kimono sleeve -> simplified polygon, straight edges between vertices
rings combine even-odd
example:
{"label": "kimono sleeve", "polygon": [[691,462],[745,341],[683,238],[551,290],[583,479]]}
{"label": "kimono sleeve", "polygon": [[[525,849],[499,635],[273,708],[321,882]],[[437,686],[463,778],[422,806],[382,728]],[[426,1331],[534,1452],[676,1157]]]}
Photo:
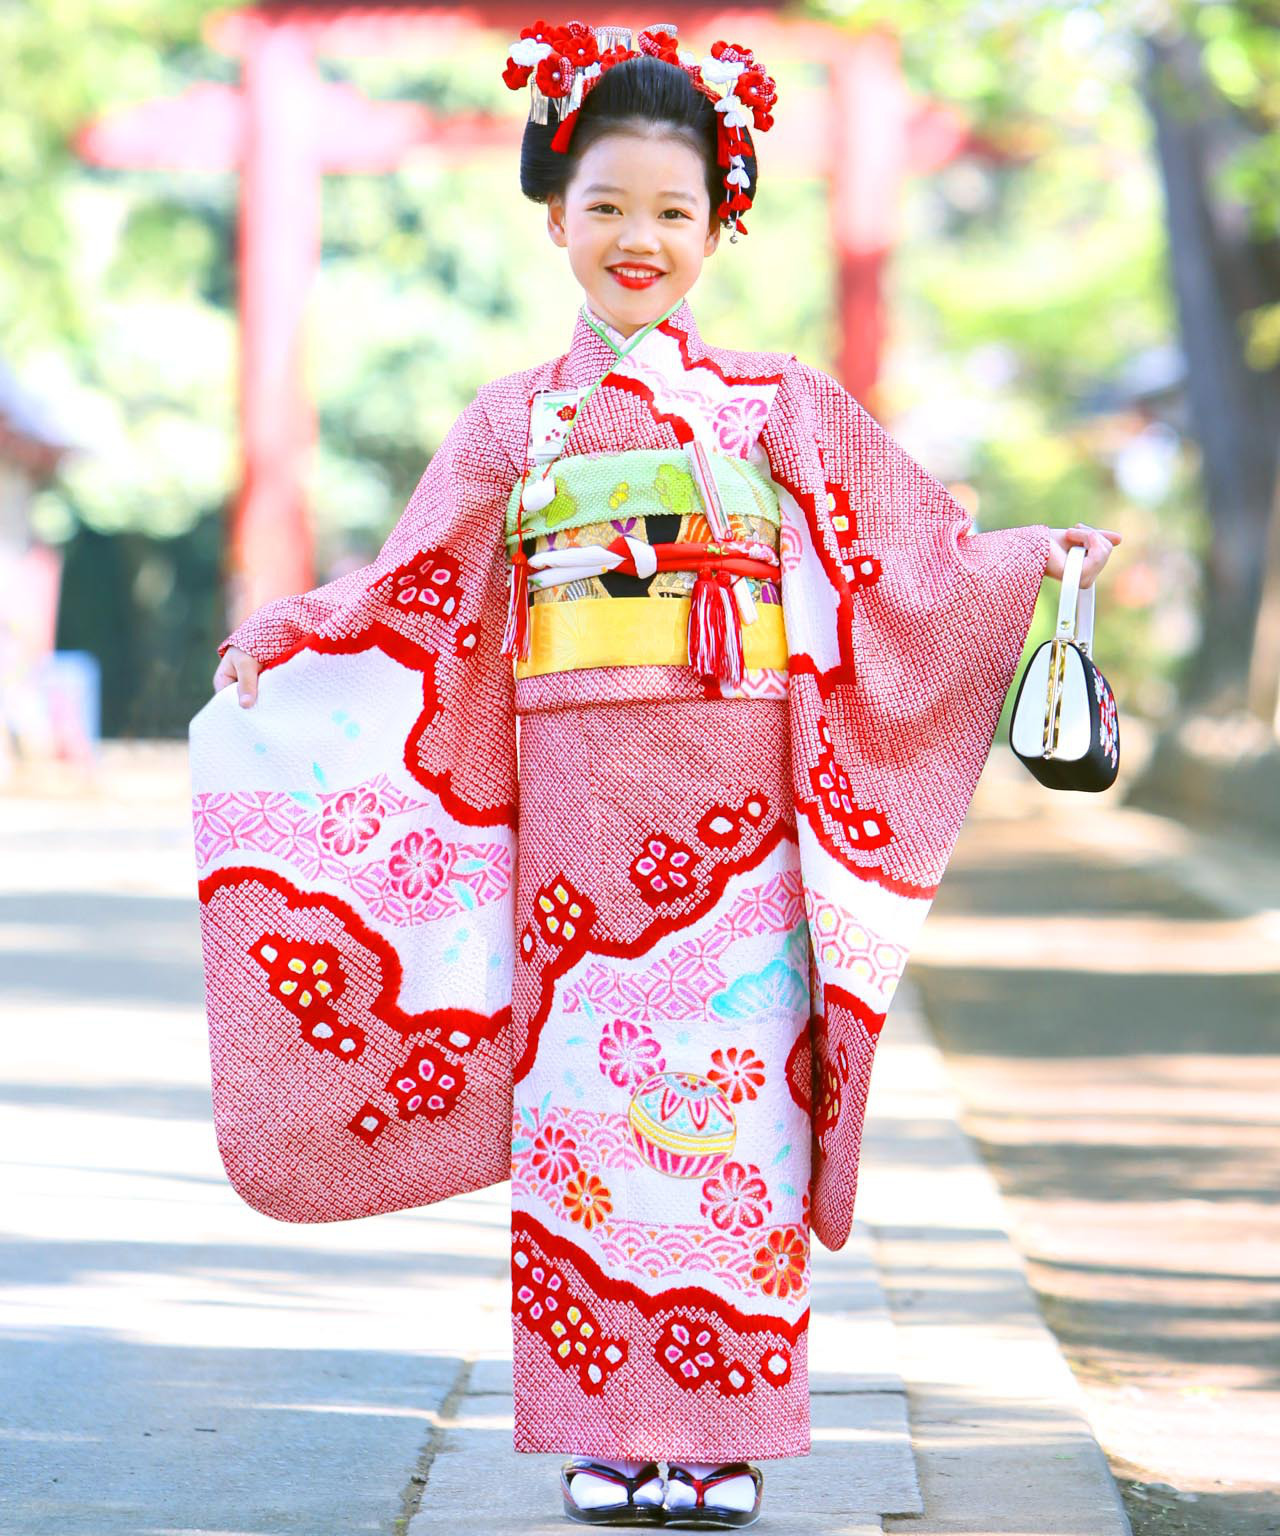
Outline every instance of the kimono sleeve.
{"label": "kimono sleeve", "polygon": [[1051,530],[1041,523],[975,533],[970,513],[829,375],[797,362],[789,369],[783,410],[770,449],[783,490],[789,544],[783,572],[794,790],[813,967],[811,979],[815,1149],[812,1217],[815,1234],[829,1249],[843,1246],[851,1227],[864,1111],[874,1051],[892,999],[953,850],[988,753],[1029,632],[1048,559]]}
{"label": "kimono sleeve", "polygon": [[190,765],[215,1129],[224,1167],[241,1198],[276,1220],[333,1221],[421,1205],[509,1178],[511,1092],[509,1034],[514,947],[512,910],[517,794],[513,673],[500,650],[506,607],[504,512],[515,472],[478,396],[452,426],[375,562],[312,591],[265,605],[226,638],[262,661],[258,702],[245,710],[231,686],[216,692],[190,723]]}

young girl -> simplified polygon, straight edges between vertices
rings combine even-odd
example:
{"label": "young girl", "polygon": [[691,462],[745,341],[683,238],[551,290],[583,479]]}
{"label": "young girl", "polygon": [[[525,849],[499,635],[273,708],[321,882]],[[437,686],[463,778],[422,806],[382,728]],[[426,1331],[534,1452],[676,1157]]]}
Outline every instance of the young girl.
{"label": "young girl", "polygon": [[511,1177],[515,1450],[568,1453],[559,1475],[565,1513],[585,1523],[741,1526],[759,1517],[763,1473],[749,1460],[807,1454],[810,1231],[834,1249],[849,1235],[870,1059],[895,985],[950,854],[1024,643],[1043,574],[1061,577],[1068,546],[1085,544],[1084,586],[1097,576],[1118,533],[1036,526],[972,535],[966,513],[829,377],[786,354],[735,352],[702,341],[686,297],[727,226],[736,240],[758,185],[750,128],[768,128],[775,85],[746,47],[718,42],[700,65],[672,35],[536,23],[513,46],[504,79],[533,90],[520,176],[584,292],[566,353],[485,387],[448,435],[376,563],[312,593],[266,605],[224,642],[214,690],[234,684],[259,723],[211,702],[192,725],[198,849],[219,1146],[239,1192],[281,1220],[330,1220],[407,1207]]}

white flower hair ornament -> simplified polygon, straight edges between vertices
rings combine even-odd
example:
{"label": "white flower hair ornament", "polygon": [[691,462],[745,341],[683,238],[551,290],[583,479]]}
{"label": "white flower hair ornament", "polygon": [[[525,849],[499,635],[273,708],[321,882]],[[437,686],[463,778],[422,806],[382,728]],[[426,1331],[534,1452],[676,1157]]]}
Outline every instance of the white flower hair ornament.
{"label": "white flower hair ornament", "polygon": [[[522,30],[519,40],[512,44],[503,77],[510,90],[521,89],[533,76],[529,120],[546,125],[551,101],[556,101],[558,126],[550,144],[557,152],[568,152],[582,102],[605,71],[624,60],[645,54],[658,57],[685,70],[695,87],[712,102],[717,115],[718,163],[724,172],[725,196],[717,209],[717,218],[731,228],[731,243],[749,232],[740,215],[752,205],[744,156],[753,150],[743,130],[767,131],[773,124],[772,110],[777,98],[776,83],[748,47],[717,40],[701,62],[694,53],[678,49],[675,24],[657,24],[638,32],[638,48],[632,48],[630,29],[615,27],[592,28],[577,20],[556,26],[540,18]],[[711,86],[725,86],[724,94],[718,96]]]}

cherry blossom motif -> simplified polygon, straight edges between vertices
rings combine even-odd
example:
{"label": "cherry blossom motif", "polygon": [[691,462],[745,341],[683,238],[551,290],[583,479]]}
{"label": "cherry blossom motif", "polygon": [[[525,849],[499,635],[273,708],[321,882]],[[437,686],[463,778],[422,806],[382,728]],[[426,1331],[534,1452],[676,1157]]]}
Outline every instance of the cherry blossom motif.
{"label": "cherry blossom motif", "polygon": [[755,1252],[751,1275],[765,1293],[784,1299],[800,1288],[803,1282],[807,1250],[807,1245],[803,1234],[794,1227],[775,1229]]}
{"label": "cherry blossom motif", "polygon": [[271,992],[302,1024],[302,1037],[317,1050],[329,1052],[341,1060],[357,1060],[362,1053],[367,1039],[360,1025],[343,1020],[335,1006],[345,990],[345,979],[338,950],[331,944],[288,939],[275,932],[261,936],[249,952],[267,973]]}
{"label": "cherry blossom motif", "polygon": [[716,1332],[711,1327],[676,1318],[668,1322],[654,1347],[658,1361],[680,1386],[692,1389],[719,1375],[722,1365]]}
{"label": "cherry blossom motif", "polygon": [[514,1250],[512,1257],[513,1301],[516,1310],[532,1325],[544,1331],[547,1324],[563,1312],[562,1303],[567,1299],[562,1276],[548,1266],[533,1262],[530,1255],[522,1247]]}
{"label": "cherry blossom motif", "polygon": [[448,619],[455,618],[461,593],[459,564],[452,555],[442,550],[428,549],[393,570],[381,579],[376,588],[387,600],[405,611],[417,614],[432,614]]}
{"label": "cherry blossom motif", "polygon": [[393,846],[388,863],[388,874],[403,895],[411,900],[432,892],[443,880],[447,870],[443,844],[432,830],[411,832]]}
{"label": "cherry blossom motif", "polygon": [[747,458],[763,430],[768,414],[768,405],[763,399],[743,395],[732,398],[716,411],[712,424],[719,450],[729,456]]}
{"label": "cherry blossom motif", "polygon": [[702,1186],[701,1214],[710,1217],[716,1227],[733,1235],[740,1235],[753,1228],[760,1227],[773,1206],[757,1165],[729,1161],[724,1164],[717,1174],[705,1180]]}
{"label": "cherry blossom motif", "polygon": [[365,848],[377,835],[381,827],[382,808],[376,792],[366,789],[353,789],[338,795],[320,820],[319,837],[322,844],[341,857],[346,857]]}
{"label": "cherry blossom motif", "polygon": [[544,938],[570,951],[582,947],[595,910],[593,903],[564,876],[547,881],[534,895],[534,917]]}
{"label": "cherry blossom motif", "polygon": [[465,1083],[465,1076],[462,1067],[449,1061],[439,1049],[428,1041],[415,1046],[409,1058],[394,1072],[384,1085],[396,1096],[401,1119],[419,1115],[432,1119],[439,1118],[452,1110]]}
{"label": "cherry blossom motif", "polygon": [[766,1078],[764,1063],[756,1053],[748,1048],[731,1047],[713,1051],[711,1055],[712,1066],[706,1075],[721,1087],[733,1103],[755,1099]]}
{"label": "cherry blossom motif", "polygon": [[699,859],[686,844],[660,834],[655,834],[645,839],[642,852],[631,864],[630,875],[644,900],[652,906],[680,899],[694,888],[693,870]]}
{"label": "cherry blossom motif", "polygon": [[581,1167],[576,1140],[561,1126],[549,1125],[542,1128],[535,1139],[529,1155],[537,1175],[552,1184],[558,1184],[579,1171]]}
{"label": "cherry blossom motif", "polygon": [[626,1338],[605,1336],[591,1306],[565,1289],[561,1275],[548,1265],[536,1261],[524,1245],[518,1245],[512,1252],[512,1309],[547,1342],[553,1363],[566,1370],[577,1367],[581,1389],[590,1394],[600,1394],[610,1376],[627,1362],[628,1346]]}
{"label": "cherry blossom motif", "polygon": [[617,1087],[631,1089],[652,1075],[666,1069],[660,1043],[647,1027],[616,1017],[602,1032],[599,1047],[599,1070]]}
{"label": "cherry blossom motif", "polygon": [[572,1174],[565,1187],[564,1194],[564,1204],[573,1220],[582,1222],[585,1228],[589,1230],[609,1215],[613,1208],[611,1192],[599,1177],[580,1168]]}

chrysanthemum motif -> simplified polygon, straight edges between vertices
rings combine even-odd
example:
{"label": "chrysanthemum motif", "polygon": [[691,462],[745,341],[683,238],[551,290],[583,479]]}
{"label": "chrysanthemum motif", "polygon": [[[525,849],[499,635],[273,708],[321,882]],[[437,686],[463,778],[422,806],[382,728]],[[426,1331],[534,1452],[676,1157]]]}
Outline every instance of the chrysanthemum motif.
{"label": "chrysanthemum motif", "polygon": [[530,1157],[535,1173],[550,1184],[560,1184],[581,1168],[576,1139],[561,1125],[547,1125],[540,1130],[530,1151]]}
{"label": "chrysanthemum motif", "polygon": [[755,1099],[766,1078],[765,1067],[761,1058],[749,1048],[728,1047],[711,1052],[711,1068],[706,1075],[724,1090],[732,1103]]}
{"label": "chrysanthemum motif", "polygon": [[617,1017],[602,1031],[599,1048],[599,1069],[615,1086],[630,1089],[666,1067],[660,1043],[647,1027]]}
{"label": "chrysanthemum motif", "polygon": [[585,1229],[589,1230],[608,1216],[613,1208],[610,1190],[597,1175],[578,1169],[568,1180],[564,1193],[564,1204],[571,1218],[582,1223]]}
{"label": "chrysanthemum motif", "polygon": [[756,1250],[751,1275],[765,1293],[785,1299],[799,1289],[804,1279],[807,1251],[807,1245],[803,1234],[793,1226],[772,1231],[763,1245]]}

